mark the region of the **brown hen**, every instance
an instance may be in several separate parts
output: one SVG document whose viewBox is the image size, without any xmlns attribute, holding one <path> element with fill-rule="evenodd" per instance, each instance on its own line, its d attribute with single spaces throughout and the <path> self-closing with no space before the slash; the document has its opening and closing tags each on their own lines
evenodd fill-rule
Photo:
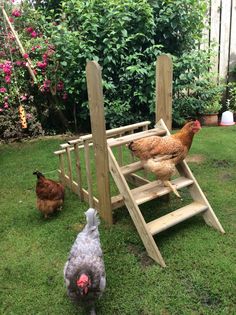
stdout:
<svg viewBox="0 0 236 315">
<path fill-rule="evenodd" d="M 53 213 L 54 212 L 62 206 L 64 201 L 64 187 L 62 184 L 50 179 L 45 178 L 43 174 L 38 171 L 37 171 L 32 174 L 37 176 L 36 190 L 37 200 L 36 205 L 39 211 L 43 213 L 45 218 L 47 218 L 49 214 Z"/>
<path fill-rule="evenodd" d="M 156 136 L 152 136 L 144 138 L 131 142 L 128 146 L 133 153 L 136 157 L 140 158 L 144 168 L 156 174 L 157 178 L 163 182 L 165 186 L 170 187 L 173 192 L 180 198 L 180 196 L 177 190 L 170 181 L 170 179 L 173 174 L 175 170 L 175 165 L 176 165 L 185 159 L 191 146 L 194 135 L 198 132 L 201 128 L 200 122 L 197 120 L 186 123 L 182 129 L 175 134 L 162 137 Z"/>
</svg>

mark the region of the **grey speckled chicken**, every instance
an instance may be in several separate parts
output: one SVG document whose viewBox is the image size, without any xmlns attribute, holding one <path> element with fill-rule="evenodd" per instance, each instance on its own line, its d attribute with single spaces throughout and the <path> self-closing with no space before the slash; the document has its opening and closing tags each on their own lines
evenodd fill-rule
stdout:
<svg viewBox="0 0 236 315">
<path fill-rule="evenodd" d="M 87 223 L 83 230 L 78 235 L 71 249 L 68 261 L 66 263 L 64 269 L 64 279 L 66 284 L 68 296 L 76 303 L 78 303 L 85 307 L 89 315 L 95 315 L 95 302 L 97 298 L 101 297 L 106 285 L 105 269 L 104 265 L 102 249 L 101 249 L 99 233 L 98 229 L 99 221 L 97 217 L 97 210 L 90 208 L 85 212 Z"/>
</svg>

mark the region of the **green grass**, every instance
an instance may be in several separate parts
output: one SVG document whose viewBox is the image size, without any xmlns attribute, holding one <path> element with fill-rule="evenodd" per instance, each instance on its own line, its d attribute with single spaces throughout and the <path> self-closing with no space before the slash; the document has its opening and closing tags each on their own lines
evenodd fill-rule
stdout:
<svg viewBox="0 0 236 315">
<path fill-rule="evenodd" d="M 107 286 L 105 294 L 97 304 L 97 315 L 126 315 L 219 314 L 231 315 L 236 313 L 235 296 L 236 270 L 235 232 L 236 222 L 235 218 L 236 198 L 235 190 L 236 184 L 236 127 L 204 128 L 195 138 L 190 155 L 200 154 L 203 159 L 200 164 L 193 162 L 189 164 L 227 234 L 222 235 L 205 224 L 201 216 L 197 216 L 158 235 L 155 239 L 168 266 L 164 269 L 147 257 L 144 247 L 125 208 L 117 210 L 114 215 L 115 224 L 108 229 L 103 222 L 100 227 L 101 238 L 107 275 Z M 89 206 L 79 201 L 77 197 L 67 189 L 64 210 L 45 221 L 35 207 L 35 178 L 31 173 L 38 168 L 49 177 L 57 180 L 57 158 L 52 154 L 64 140 L 51 138 L 0 146 L 0 170 L 1 256 L 0 262 L 1 276 L 1 305 L 0 313 L 16 315 L 27 314 L 57 315 L 84 314 L 82 310 L 77 311 L 75 306 L 67 299 L 62 273 L 64 264 L 74 239 L 84 224 L 84 212 Z M 142 206 L 143 215 L 148 220 L 181 206 L 181 202 L 172 195 L 169 204 L 161 200 L 148 203 Z M 190 200 L 185 190 L 183 194 L 186 203 Z"/>
</svg>

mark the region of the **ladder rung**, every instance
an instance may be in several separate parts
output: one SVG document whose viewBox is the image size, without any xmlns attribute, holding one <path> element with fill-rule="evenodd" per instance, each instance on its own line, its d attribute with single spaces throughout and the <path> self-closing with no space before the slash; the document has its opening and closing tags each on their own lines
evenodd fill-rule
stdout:
<svg viewBox="0 0 236 315">
<path fill-rule="evenodd" d="M 190 204 L 161 217 L 146 224 L 149 231 L 152 235 L 154 235 L 163 231 L 187 219 L 191 218 L 191 217 L 200 213 L 208 209 L 207 205 L 202 204 L 198 202 L 194 202 Z"/>
<path fill-rule="evenodd" d="M 130 142 L 131 141 L 146 137 L 153 136 L 161 136 L 166 135 L 166 130 L 159 128 L 154 128 L 156 129 L 152 129 L 145 131 L 139 132 L 128 135 L 122 137 L 109 139 L 107 140 L 107 144 L 111 147 L 119 146 Z"/>
<path fill-rule="evenodd" d="M 141 162 L 142 161 L 138 161 L 131 164 L 127 165 L 126 165 L 120 168 L 123 175 L 126 175 L 134 172 L 139 170 L 143 168 L 143 166 Z"/>
<path fill-rule="evenodd" d="M 154 199 L 158 197 L 162 196 L 171 192 L 171 189 L 162 185 L 159 180 L 156 180 L 142 186 L 132 189 L 131 191 L 135 200 L 137 204 L 141 204 Z M 176 189 L 180 189 L 184 187 L 186 187 L 192 184 L 194 180 L 183 177 L 179 177 L 179 178 L 172 180 L 172 184 L 176 186 Z"/>
</svg>

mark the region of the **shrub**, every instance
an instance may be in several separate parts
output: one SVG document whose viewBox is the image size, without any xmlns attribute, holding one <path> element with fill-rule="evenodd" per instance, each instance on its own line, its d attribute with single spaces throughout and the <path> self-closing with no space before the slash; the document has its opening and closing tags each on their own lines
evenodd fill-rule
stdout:
<svg viewBox="0 0 236 315">
<path fill-rule="evenodd" d="M 79 1 L 75 0 L 55 2 L 56 1 L 37 1 L 37 8 L 32 8 L 31 1 L 24 1 L 21 5 L 21 15 L 14 18 L 14 26 L 19 32 L 23 45 L 32 61 L 37 80 L 35 85 L 31 84 L 29 77 L 18 49 L 14 52 L 13 59 L 22 61 L 22 66 L 16 74 L 19 86 L 20 94 L 34 95 L 34 104 L 37 109 L 37 115 L 45 128 L 56 128 L 59 118 L 65 128 L 71 128 L 73 123 L 79 130 L 87 131 L 89 124 L 89 118 L 85 72 L 85 67 L 87 60 L 97 60 L 102 67 L 106 118 L 108 128 L 127 124 L 146 119 L 154 119 L 155 104 L 154 100 L 155 86 L 155 61 L 157 56 L 163 52 L 172 53 L 174 61 L 174 101 L 173 118 L 176 123 L 181 123 L 186 117 L 196 115 L 202 107 L 198 88 L 205 79 L 203 74 L 208 72 L 208 54 L 194 49 L 200 40 L 206 6 L 206 0 L 169 1 L 125 0 L 113 0 Z M 13 103 L 17 103 L 9 89 Z M 5 55 L 4 59 L 9 61 L 9 55 Z M 56 120 L 54 112 L 59 113 Z M 55 11 L 47 9 L 55 8 Z"/>
</svg>

